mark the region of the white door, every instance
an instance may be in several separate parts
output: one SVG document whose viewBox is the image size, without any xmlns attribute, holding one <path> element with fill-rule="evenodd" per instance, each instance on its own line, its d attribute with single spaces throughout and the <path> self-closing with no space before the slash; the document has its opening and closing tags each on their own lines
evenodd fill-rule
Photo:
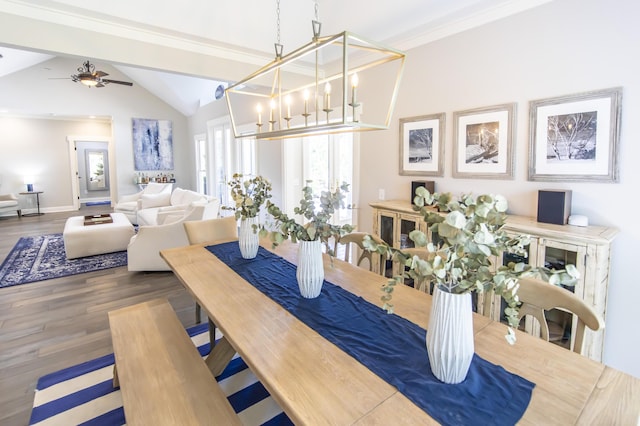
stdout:
<svg viewBox="0 0 640 426">
<path fill-rule="evenodd" d="M 71 177 L 73 204 L 74 208 L 79 209 L 81 204 L 104 203 L 111 203 L 112 168 L 110 158 L 110 140 L 103 137 L 79 136 L 69 136 L 67 139 L 70 151 Z"/>
</svg>

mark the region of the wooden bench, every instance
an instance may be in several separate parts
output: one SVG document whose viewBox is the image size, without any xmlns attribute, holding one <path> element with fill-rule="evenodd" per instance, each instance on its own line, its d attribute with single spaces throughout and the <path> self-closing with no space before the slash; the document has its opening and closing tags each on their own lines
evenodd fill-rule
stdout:
<svg viewBox="0 0 640 426">
<path fill-rule="evenodd" d="M 115 357 L 114 386 L 120 385 L 127 424 L 132 425 L 218 424 L 241 425 L 239 418 L 166 299 L 158 299 L 109 312 L 109 319 Z"/>
</svg>

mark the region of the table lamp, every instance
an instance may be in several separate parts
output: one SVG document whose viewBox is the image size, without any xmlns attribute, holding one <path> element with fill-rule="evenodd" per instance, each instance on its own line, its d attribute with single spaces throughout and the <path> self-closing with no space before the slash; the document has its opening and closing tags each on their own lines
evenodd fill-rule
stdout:
<svg viewBox="0 0 640 426">
<path fill-rule="evenodd" d="M 33 184 L 34 178 L 31 176 L 25 176 L 24 179 L 24 183 L 26 184 L 27 188 L 27 192 L 33 192 Z"/>
</svg>

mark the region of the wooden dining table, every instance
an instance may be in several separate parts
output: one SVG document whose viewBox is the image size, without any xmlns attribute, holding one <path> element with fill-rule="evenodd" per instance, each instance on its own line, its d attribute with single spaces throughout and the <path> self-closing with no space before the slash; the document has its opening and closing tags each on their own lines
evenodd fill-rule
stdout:
<svg viewBox="0 0 640 426">
<path fill-rule="evenodd" d="M 207 363 L 214 376 L 221 372 L 234 354 L 238 353 L 284 411 L 295 424 L 381 424 L 438 424 L 435 420 L 396 389 L 354 358 L 310 328 L 237 274 L 202 245 L 161 250 L 161 255 L 187 290 L 208 314 L 224 336 L 207 358 Z M 599 424 L 637 425 L 640 418 L 640 380 L 622 372 L 540 339 L 516 330 L 517 343 L 511 346 L 505 338 L 507 327 L 484 316 L 473 314 L 475 353 L 488 361 L 535 383 L 531 400 L 518 424 Z M 382 306 L 380 289 L 386 278 L 324 254 L 324 279 L 378 306 Z M 393 294 L 394 313 L 427 330 L 432 296 L 407 286 L 398 285 Z M 297 245 L 287 242 L 273 249 L 268 241 L 262 241 L 262 246 L 293 263 L 297 263 Z"/>
</svg>

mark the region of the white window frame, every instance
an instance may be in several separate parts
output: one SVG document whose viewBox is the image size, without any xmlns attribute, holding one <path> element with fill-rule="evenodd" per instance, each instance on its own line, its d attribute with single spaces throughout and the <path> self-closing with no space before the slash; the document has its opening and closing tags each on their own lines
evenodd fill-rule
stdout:
<svg viewBox="0 0 640 426">
<path fill-rule="evenodd" d="M 294 207 L 298 206 L 302 194 L 301 190 L 309 177 L 309 166 L 314 159 L 310 152 L 310 147 L 305 139 L 286 139 L 283 148 L 283 158 L 284 206 L 283 210 L 292 215 Z M 352 138 L 351 163 L 351 178 L 346 180 L 350 184 L 347 204 L 349 215 L 342 211 L 341 217 L 334 217 L 333 223 L 344 224 L 348 223 L 357 226 L 357 208 L 359 188 L 359 151 L 360 139 L 358 133 L 351 133 Z M 340 151 L 337 147 L 338 141 L 336 136 L 346 136 L 347 134 L 340 135 L 330 135 L 328 169 L 328 185 L 333 186 L 340 183 L 338 168 L 340 158 Z M 319 137 L 328 138 L 324 135 Z"/>
<path fill-rule="evenodd" d="M 219 119 L 208 121 L 207 125 L 208 167 L 208 195 L 219 198 L 222 205 L 230 205 L 230 194 L 226 184 L 236 172 L 247 176 L 257 174 L 257 148 L 255 138 L 245 138 L 235 139 L 232 130 L 230 118 L 227 116 Z M 220 212 L 224 215 L 224 210 Z"/>
<path fill-rule="evenodd" d="M 196 190 L 200 193 L 209 194 L 208 190 L 210 179 L 207 161 L 209 157 L 209 152 L 206 133 L 194 135 L 195 168 L 195 172 Z M 205 183 L 201 179 L 201 172 L 204 172 Z M 202 150 L 204 150 L 204 164 L 202 160 L 203 159 Z"/>
</svg>

